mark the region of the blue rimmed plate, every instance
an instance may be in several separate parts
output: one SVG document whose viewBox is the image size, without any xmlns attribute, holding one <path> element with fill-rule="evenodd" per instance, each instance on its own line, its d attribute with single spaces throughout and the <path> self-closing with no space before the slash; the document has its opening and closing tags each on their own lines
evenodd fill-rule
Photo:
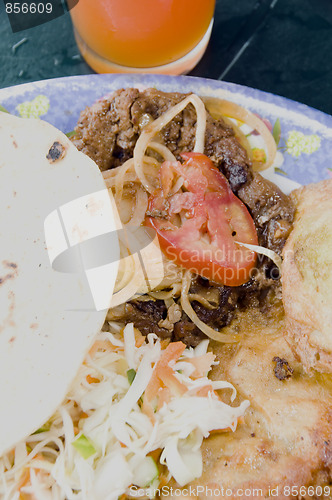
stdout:
<svg viewBox="0 0 332 500">
<path fill-rule="evenodd" d="M 40 117 L 67 133 L 74 128 L 81 110 L 86 106 L 116 89 L 135 86 L 139 88 L 154 87 L 164 91 L 194 92 L 202 96 L 218 97 L 234 101 L 258 114 L 273 126 L 279 118 L 281 133 L 278 148 L 283 155 L 283 162 L 278 171 L 286 178 L 304 184 L 329 178 L 332 174 L 332 165 L 329 160 L 332 149 L 332 117 L 307 106 L 282 97 L 234 84 L 200 78 L 183 76 L 177 77 L 158 75 L 106 75 L 89 75 L 69 77 L 35 82 L 0 90 L 0 104 L 13 114 L 29 117 Z"/>
</svg>

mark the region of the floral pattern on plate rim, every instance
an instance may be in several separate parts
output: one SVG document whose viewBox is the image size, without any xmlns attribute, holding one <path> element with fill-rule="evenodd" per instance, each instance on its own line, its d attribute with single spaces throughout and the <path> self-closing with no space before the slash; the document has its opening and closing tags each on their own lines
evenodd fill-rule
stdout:
<svg viewBox="0 0 332 500">
<path fill-rule="evenodd" d="M 235 84 L 187 76 L 176 77 L 161 75 L 84 75 L 29 83 L 0 90 L 0 104 L 10 112 L 25 117 L 41 117 L 66 133 L 70 132 L 76 124 L 80 111 L 97 100 L 117 89 L 132 86 L 139 88 L 155 87 L 163 91 L 194 92 L 200 95 L 207 95 L 232 100 L 258 114 L 270 123 L 274 123 L 279 119 L 282 131 L 278 147 L 285 157 L 281 167 L 276 170 L 298 183 L 305 184 L 332 177 L 332 168 L 328 162 L 332 148 L 332 117 L 300 103 L 275 95 Z"/>
</svg>

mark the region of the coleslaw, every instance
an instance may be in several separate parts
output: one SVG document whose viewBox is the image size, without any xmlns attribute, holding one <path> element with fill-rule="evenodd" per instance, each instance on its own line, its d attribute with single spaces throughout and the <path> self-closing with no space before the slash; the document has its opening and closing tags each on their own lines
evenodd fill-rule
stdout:
<svg viewBox="0 0 332 500">
<path fill-rule="evenodd" d="M 130 324 L 121 329 L 117 323 L 110 323 L 110 332 L 100 332 L 79 371 L 63 404 L 46 424 L 0 459 L 0 496 L 5 500 L 112 500 L 130 497 L 130 487 L 158 488 L 173 478 L 181 487 L 202 475 L 202 459 L 201 448 L 202 440 L 215 430 L 235 430 L 249 403 L 245 400 L 238 406 L 230 406 L 223 402 L 217 391 L 228 389 L 232 391 L 231 402 L 236 397 L 234 386 L 225 381 L 212 381 L 207 376 L 212 366 L 216 364 L 214 355 L 208 351 L 208 340 L 203 340 L 196 348 L 188 348 L 181 342 L 167 343 L 151 333 L 145 338 Z"/>
</svg>

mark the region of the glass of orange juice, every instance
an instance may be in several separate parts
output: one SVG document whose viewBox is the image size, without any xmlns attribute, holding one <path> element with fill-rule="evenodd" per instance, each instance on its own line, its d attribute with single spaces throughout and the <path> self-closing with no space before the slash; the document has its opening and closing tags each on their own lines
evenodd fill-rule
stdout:
<svg viewBox="0 0 332 500">
<path fill-rule="evenodd" d="M 179 74 L 188 73 L 198 62 L 204 53 L 209 40 L 213 22 L 215 0 L 79 0 L 70 10 L 73 22 L 76 40 L 83 56 L 89 65 L 98 73 L 124 73 L 129 72 Z M 67 0 L 70 7 L 71 0 Z"/>
</svg>

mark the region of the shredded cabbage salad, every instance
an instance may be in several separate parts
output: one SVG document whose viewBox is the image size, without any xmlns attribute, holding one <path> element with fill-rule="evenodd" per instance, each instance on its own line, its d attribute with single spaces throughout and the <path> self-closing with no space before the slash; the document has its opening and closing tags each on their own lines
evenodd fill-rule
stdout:
<svg viewBox="0 0 332 500">
<path fill-rule="evenodd" d="M 234 387 L 228 382 L 211 380 L 206 376 L 215 362 L 215 356 L 207 350 L 209 340 L 204 340 L 195 348 L 188 348 L 181 342 L 169 343 L 150 333 L 146 339 L 130 324 L 121 330 L 118 324 L 110 323 L 111 332 L 100 332 L 79 371 L 63 404 L 45 425 L 0 459 L 0 497 L 4 500 L 110 500 L 129 497 L 131 486 L 146 488 L 150 491 L 168 483 L 172 476 L 182 487 L 202 474 L 201 442 L 213 430 L 235 430 L 239 419 L 250 404 L 246 400 L 236 407 L 225 404 L 216 392 L 221 389 L 232 389 L 232 402 L 236 394 Z"/>
</svg>

